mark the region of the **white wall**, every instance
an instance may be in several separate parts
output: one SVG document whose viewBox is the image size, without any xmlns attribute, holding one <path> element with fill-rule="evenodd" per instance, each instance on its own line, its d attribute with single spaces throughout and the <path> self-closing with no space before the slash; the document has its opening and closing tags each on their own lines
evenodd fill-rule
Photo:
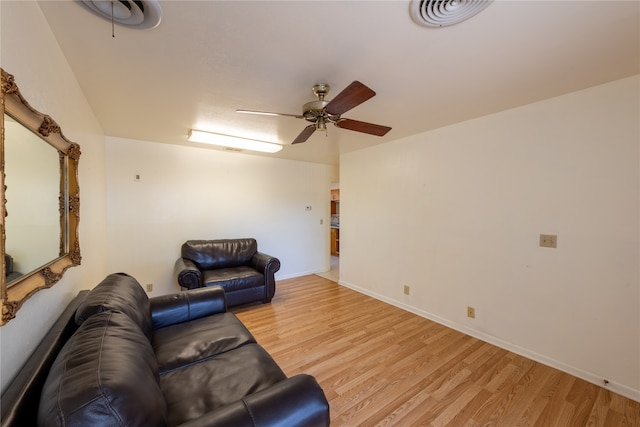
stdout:
<svg viewBox="0 0 640 427">
<path fill-rule="evenodd" d="M 608 379 L 612 390 L 640 401 L 640 286 L 639 282 L 640 112 L 640 77 L 637 76 L 341 156 L 341 283 L 599 384 Z M 558 249 L 538 247 L 539 233 L 558 234 Z M 466 306 L 475 306 L 476 319 L 466 318 Z M 402 285 L 411 285 L 411 296 L 403 296 Z"/>
<path fill-rule="evenodd" d="M 180 247 L 187 239 L 202 239 L 256 237 L 259 251 L 278 257 L 282 266 L 275 278 L 280 279 L 325 271 L 329 269 L 329 193 L 331 174 L 331 166 L 214 150 L 107 137 L 108 235 L 108 271 L 123 271 L 133 275 L 144 285 L 153 282 L 154 290 L 151 296 L 175 291 L 179 288 L 173 277 L 174 263 L 180 255 Z M 133 180 L 136 174 L 140 174 L 140 182 Z"/>
<path fill-rule="evenodd" d="M 16 318 L 0 328 L 0 387 L 3 391 L 29 355 L 73 296 L 80 290 L 93 287 L 106 273 L 106 205 L 104 159 L 104 138 L 101 128 L 92 112 L 36 1 L 14 2 L 1 1 L 0 6 L 0 66 L 13 75 L 24 96 L 34 108 L 49 115 L 60 125 L 65 136 L 80 145 L 82 152 L 79 164 L 79 179 L 81 195 L 80 238 L 82 265 L 67 270 L 62 280 L 51 289 L 41 291 L 32 296 L 18 312 Z"/>
</svg>

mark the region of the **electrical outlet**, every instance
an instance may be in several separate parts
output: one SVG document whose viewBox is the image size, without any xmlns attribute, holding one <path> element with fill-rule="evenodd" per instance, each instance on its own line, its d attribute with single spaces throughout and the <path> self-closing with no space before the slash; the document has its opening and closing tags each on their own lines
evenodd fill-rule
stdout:
<svg viewBox="0 0 640 427">
<path fill-rule="evenodd" d="M 410 295 L 410 286 L 408 285 L 404 285 L 403 290 L 404 294 L 406 295 Z"/>
<path fill-rule="evenodd" d="M 557 235 L 544 234 L 540 234 L 540 240 L 539 245 L 540 247 L 557 248 Z"/>
<path fill-rule="evenodd" d="M 148 283 L 146 286 L 146 291 L 148 292 L 152 292 L 153 290 L 153 285 L 152 283 Z"/>
<path fill-rule="evenodd" d="M 475 318 L 475 308 L 473 307 L 468 306 L 467 309 L 467 316 L 470 318 Z"/>
</svg>

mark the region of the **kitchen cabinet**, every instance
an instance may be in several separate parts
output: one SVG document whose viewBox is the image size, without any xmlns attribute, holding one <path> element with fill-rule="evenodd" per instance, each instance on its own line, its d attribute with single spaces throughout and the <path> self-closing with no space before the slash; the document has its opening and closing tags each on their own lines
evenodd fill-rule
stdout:
<svg viewBox="0 0 640 427">
<path fill-rule="evenodd" d="M 333 189 L 335 190 L 331 190 L 331 200 L 330 204 L 331 208 L 331 215 L 339 215 L 340 205 L 340 190 L 338 189 Z"/>
<path fill-rule="evenodd" d="M 339 226 L 340 222 L 339 218 L 340 210 L 340 189 L 331 189 L 331 200 L 330 204 L 331 210 L 330 247 L 330 253 L 335 256 L 339 256 L 340 248 L 340 230 Z"/>
<path fill-rule="evenodd" d="M 339 215 L 340 211 L 339 213 L 340 202 L 338 201 L 331 201 L 331 215 Z"/>
<path fill-rule="evenodd" d="M 338 228 L 333 227 L 330 229 L 331 235 L 331 255 L 339 256 L 340 242 L 340 229 Z"/>
</svg>

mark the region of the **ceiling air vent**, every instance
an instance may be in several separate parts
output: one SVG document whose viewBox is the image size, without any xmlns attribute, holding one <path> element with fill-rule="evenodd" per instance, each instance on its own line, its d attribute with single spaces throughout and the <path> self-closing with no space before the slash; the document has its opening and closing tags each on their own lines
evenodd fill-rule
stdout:
<svg viewBox="0 0 640 427">
<path fill-rule="evenodd" d="M 158 26 L 162 17 L 162 11 L 157 0 L 115 0 L 111 1 L 107 0 L 80 0 L 87 8 L 97 15 L 111 22 L 135 29 L 150 29 Z"/>
<path fill-rule="evenodd" d="M 410 7 L 411 18 L 417 23 L 424 26 L 433 27 L 440 27 L 452 25 L 463 21 L 475 15 L 487 7 L 494 0 L 412 0 Z"/>
</svg>

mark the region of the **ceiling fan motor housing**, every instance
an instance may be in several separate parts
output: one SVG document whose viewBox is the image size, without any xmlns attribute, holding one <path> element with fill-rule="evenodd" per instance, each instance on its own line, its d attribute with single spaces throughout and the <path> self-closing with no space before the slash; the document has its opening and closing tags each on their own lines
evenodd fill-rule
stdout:
<svg viewBox="0 0 640 427">
<path fill-rule="evenodd" d="M 318 100 L 316 101 L 312 101 L 307 103 L 303 105 L 303 115 L 305 119 L 309 121 L 315 122 L 319 116 L 320 118 L 323 114 L 327 114 L 324 110 L 325 106 L 330 102 L 322 100 Z"/>
<path fill-rule="evenodd" d="M 309 102 L 303 105 L 303 117 L 308 121 L 316 124 L 317 129 L 322 130 L 326 129 L 326 122 L 336 123 L 340 119 L 340 115 L 332 115 L 326 112 L 325 107 L 330 103 L 324 99 L 331 87 L 327 84 L 321 83 L 313 86 L 312 90 L 314 94 L 319 100 Z"/>
</svg>

